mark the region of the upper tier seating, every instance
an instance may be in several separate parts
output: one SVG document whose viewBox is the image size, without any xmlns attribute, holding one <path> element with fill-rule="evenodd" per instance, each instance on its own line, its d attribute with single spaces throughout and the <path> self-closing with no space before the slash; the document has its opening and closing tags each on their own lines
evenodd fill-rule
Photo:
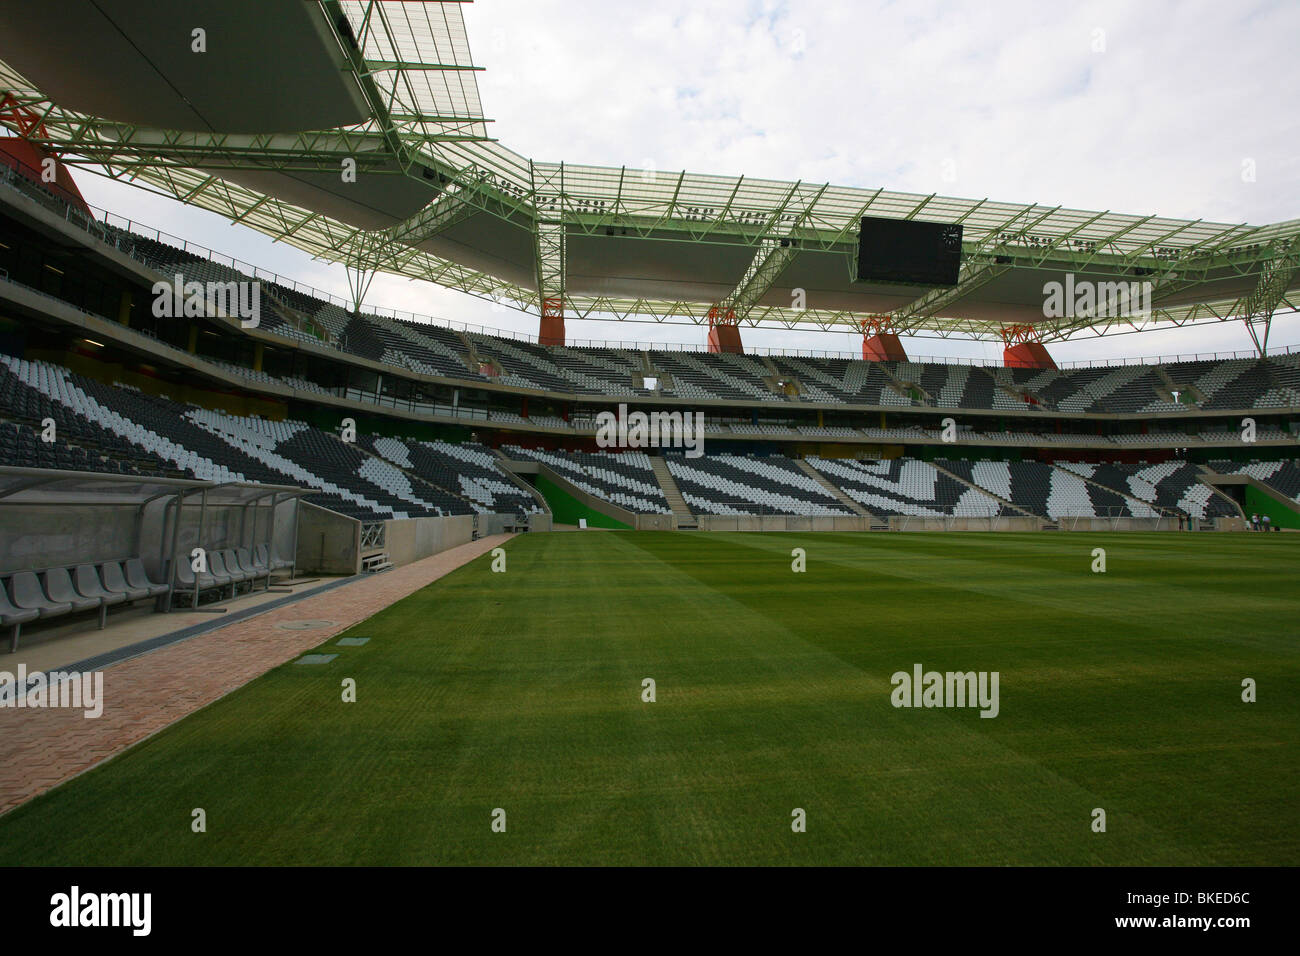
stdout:
<svg viewBox="0 0 1300 956">
<path fill-rule="evenodd" d="M 569 390 L 585 394 L 608 395 L 616 397 L 654 394 L 651 390 L 633 385 L 634 376 L 641 368 L 640 362 L 627 353 L 614 349 L 556 347 L 551 350 L 551 357 L 559 374 L 572 385 Z"/>
<path fill-rule="evenodd" d="M 664 379 L 658 391 L 666 397 L 718 401 L 761 401 L 908 407 L 1139 414 L 1181 414 L 1195 409 L 1224 410 L 1300 407 L 1300 355 L 1065 369 L 1014 369 L 912 361 L 875 363 L 843 358 L 741 355 L 659 349 L 639 354 L 620 348 L 554 348 L 477 332 L 462 336 L 442 326 L 369 314 L 350 316 L 340 306 L 299 288 L 241 272 L 214 259 L 213 254 L 91 220 L 85 242 L 103 241 L 163 275 L 210 281 L 258 281 L 265 289 L 261 330 L 303 343 L 325 344 L 368 359 L 423 374 L 481 383 L 485 377 L 471 367 L 471 350 L 500 370 L 497 381 L 520 387 L 573 394 L 618 396 L 650 393 L 632 384 L 639 372 L 657 370 Z M 22 177 L 9 177 L 10 184 L 30 195 L 34 188 L 52 203 L 67 203 Z M 1172 402 L 1167 394 L 1173 387 L 1192 392 L 1196 403 Z M 794 384 L 793 394 L 775 384 Z"/>
</svg>

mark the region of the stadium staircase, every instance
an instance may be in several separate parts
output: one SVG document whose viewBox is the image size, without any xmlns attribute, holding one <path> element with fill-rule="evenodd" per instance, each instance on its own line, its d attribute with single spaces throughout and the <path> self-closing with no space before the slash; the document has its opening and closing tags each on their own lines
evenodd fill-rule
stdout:
<svg viewBox="0 0 1300 956">
<path fill-rule="evenodd" d="M 549 503 L 543 494 L 533 485 L 526 481 L 513 471 L 498 464 L 498 470 L 505 479 L 516 486 L 535 501 L 542 514 L 551 515 L 552 511 Z M 493 453 L 499 463 L 509 459 L 500 449 L 496 449 Z"/>
<path fill-rule="evenodd" d="M 919 385 L 914 383 L 913 387 L 895 375 L 893 370 L 888 362 L 880 362 L 877 366 L 888 381 L 887 388 L 900 398 L 906 400 L 905 405 L 932 405 L 933 403 L 929 396 Z M 921 394 L 919 401 L 913 394 L 913 389 Z M 882 392 L 882 402 L 884 400 Z"/>
<path fill-rule="evenodd" d="M 452 330 L 465 349 L 463 359 L 466 366 L 470 371 L 477 372 L 485 365 L 489 365 L 500 371 L 496 363 L 480 356 L 472 339 L 464 331 L 453 329 Z"/>
<path fill-rule="evenodd" d="M 661 456 L 652 456 L 650 460 L 652 469 L 672 512 L 676 518 L 677 528 L 681 530 L 698 529 L 698 521 L 687 505 L 668 467 L 666 460 Z"/>
<path fill-rule="evenodd" d="M 366 555 L 361 561 L 363 573 L 379 573 L 389 570 L 394 566 L 390 559 L 388 552 L 384 551 Z"/>
<path fill-rule="evenodd" d="M 1003 506 L 1025 516 L 1043 519 L 1044 516 L 1035 515 L 1007 499 L 993 493 L 932 462 L 932 466 L 937 471 L 965 485 L 998 502 Z"/>
<path fill-rule="evenodd" d="M 1218 466 L 1223 463 L 1216 462 L 1211 465 L 1199 464 L 1201 482 L 1211 487 L 1216 495 L 1229 501 L 1238 516 L 1248 520 L 1247 509 L 1224 489 L 1231 485 L 1243 485 L 1251 488 L 1270 500 L 1279 508 L 1293 516 L 1296 525 L 1300 525 L 1300 501 L 1290 495 L 1287 489 L 1278 487 L 1269 481 L 1250 473 L 1249 467 L 1235 467 L 1231 470 L 1220 470 Z M 1280 528 L 1289 526 L 1280 523 Z"/>
<path fill-rule="evenodd" d="M 873 530 L 880 519 L 846 494 L 809 463 L 802 459 L 795 459 L 796 466 L 806 474 L 821 485 L 830 493 L 845 507 L 857 515 L 871 518 Z M 886 528 L 887 523 L 883 523 Z"/>
<path fill-rule="evenodd" d="M 281 317 L 287 319 L 290 326 L 305 335 L 309 335 L 306 328 L 311 324 L 310 316 L 293 307 L 276 294 L 268 285 L 262 286 L 260 294 L 268 300 Z"/>
</svg>

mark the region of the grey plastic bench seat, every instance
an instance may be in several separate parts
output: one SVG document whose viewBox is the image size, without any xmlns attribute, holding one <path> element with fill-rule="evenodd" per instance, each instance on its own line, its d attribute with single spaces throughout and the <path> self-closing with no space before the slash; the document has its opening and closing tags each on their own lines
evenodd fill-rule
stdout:
<svg viewBox="0 0 1300 956">
<path fill-rule="evenodd" d="M 235 593 L 237 583 L 243 580 L 243 576 L 230 573 L 226 568 L 219 552 L 211 551 L 207 553 L 208 574 L 222 586 L 228 585 L 231 590 L 231 598 Z"/>
<path fill-rule="evenodd" d="M 12 627 L 10 643 L 10 653 L 17 651 L 22 624 L 38 618 L 41 613 L 36 609 L 24 609 L 16 607 L 10 602 L 6 589 L 0 583 L 0 626 Z"/>
<path fill-rule="evenodd" d="M 136 557 L 127 561 L 125 565 L 125 575 L 127 583 L 133 588 L 147 590 L 148 596 L 155 597 L 166 593 L 169 589 L 168 584 L 155 583 L 149 578 L 141 560 Z"/>
<path fill-rule="evenodd" d="M 35 573 L 30 571 L 24 571 L 13 574 L 10 584 L 10 596 L 13 604 L 20 609 L 36 609 L 42 619 L 69 613 L 74 609 L 72 603 L 52 600 L 44 591 Z"/>
<path fill-rule="evenodd" d="M 238 564 L 255 587 L 258 579 L 267 579 L 268 587 L 270 573 L 268 569 L 256 565 L 248 549 L 243 547 L 234 552 Z"/>
<path fill-rule="evenodd" d="M 70 576 L 66 568 L 53 568 L 44 572 L 45 590 L 52 600 L 70 603 L 74 612 L 100 609 L 99 625 L 101 629 L 105 626 L 106 610 L 107 605 L 101 598 L 85 596 L 78 593 L 74 587 Z"/>
<path fill-rule="evenodd" d="M 86 564 L 77 566 L 74 570 L 72 575 L 74 588 L 78 594 L 87 598 L 98 598 L 107 606 L 112 606 L 123 603 L 128 599 L 126 593 L 106 589 L 103 585 L 98 574 L 93 565 Z"/>
<path fill-rule="evenodd" d="M 96 609 L 102 602 L 97 598 L 84 597 L 76 593 L 72 585 L 70 576 L 65 568 L 55 568 L 46 571 L 43 576 L 45 589 L 51 600 L 63 603 L 69 603 L 74 612 Z"/>
<path fill-rule="evenodd" d="M 236 582 L 243 582 L 251 579 L 251 575 L 240 567 L 234 552 L 229 549 L 225 549 L 215 553 L 221 560 L 223 569 Z"/>
<path fill-rule="evenodd" d="M 218 581 L 209 571 L 196 574 L 188 562 L 181 560 L 176 565 L 176 589 L 188 591 L 193 589 L 196 585 L 201 590 L 207 590 L 225 586 L 229 580 Z"/>
<path fill-rule="evenodd" d="M 228 576 L 223 574 L 218 577 L 209 571 L 196 574 L 187 559 L 180 559 L 175 566 L 175 583 L 172 591 L 191 593 L 196 607 L 199 594 L 205 591 L 222 590 L 227 586 L 231 587 L 233 597 L 234 584 Z M 209 559 L 209 569 L 213 566 Z"/>
<path fill-rule="evenodd" d="M 272 559 L 269 552 L 268 546 L 264 544 L 258 544 L 255 549 L 255 553 L 258 557 L 260 562 L 265 565 L 271 570 L 277 570 L 285 568 L 289 568 L 293 566 L 293 562 L 285 559 Z"/>
<path fill-rule="evenodd" d="M 151 596 L 150 589 L 143 587 L 132 587 L 126 580 L 120 562 L 106 562 L 100 565 L 100 576 L 106 590 L 124 594 L 127 601 L 133 601 Z"/>
</svg>

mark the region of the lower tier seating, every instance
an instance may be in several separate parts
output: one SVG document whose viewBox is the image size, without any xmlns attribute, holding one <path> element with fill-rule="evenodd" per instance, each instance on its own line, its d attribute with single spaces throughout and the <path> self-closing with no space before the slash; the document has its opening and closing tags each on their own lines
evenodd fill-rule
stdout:
<svg viewBox="0 0 1300 956">
<path fill-rule="evenodd" d="M 1272 488 L 1288 498 L 1300 502 L 1300 460 L 1282 460 L 1280 461 L 1254 461 L 1247 463 L 1227 461 L 1211 461 L 1210 466 L 1215 472 L 1225 475 L 1238 474 L 1252 477 Z"/>
<path fill-rule="evenodd" d="M 928 462 L 904 458 L 876 461 L 849 459 L 829 459 L 814 457 L 808 459 L 809 463 L 851 498 L 873 513 L 882 516 L 955 517 L 992 517 L 999 514 L 1001 504 L 979 491 L 939 471 Z"/>
<path fill-rule="evenodd" d="M 745 456 L 730 454 L 714 454 L 688 460 L 683 453 L 667 453 L 664 458 L 681 494 L 694 513 L 718 515 L 751 515 L 774 514 L 819 516 L 853 515 L 851 511 L 817 481 L 798 468 L 793 461 L 782 456 Z"/>
<path fill-rule="evenodd" d="M 496 458 L 487 447 L 476 443 L 431 442 L 379 436 L 366 436 L 358 440 L 368 450 L 419 476 L 430 483 L 465 499 L 476 512 L 483 513 L 532 514 L 542 511 L 535 498 L 519 487 L 498 468 Z"/>
<path fill-rule="evenodd" d="M 1061 463 L 1062 467 L 1145 502 L 1157 508 L 1180 512 L 1202 520 L 1233 516 L 1238 513 L 1233 504 L 1198 479 L 1202 470 L 1194 463 L 1176 459 L 1156 464 L 1104 464 L 1089 466 L 1076 463 Z"/>
<path fill-rule="evenodd" d="M 661 514 L 672 512 L 654 474 L 648 455 L 638 451 L 608 452 L 585 452 L 529 449 L 507 444 L 500 449 L 511 459 L 533 461 L 544 464 L 584 491 L 638 514 Z"/>
</svg>

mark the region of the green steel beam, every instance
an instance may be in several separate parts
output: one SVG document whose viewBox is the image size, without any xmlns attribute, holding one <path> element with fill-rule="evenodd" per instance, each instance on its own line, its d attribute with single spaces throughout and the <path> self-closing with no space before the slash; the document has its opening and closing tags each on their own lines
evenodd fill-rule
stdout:
<svg viewBox="0 0 1300 956">
<path fill-rule="evenodd" d="M 765 307 L 758 304 L 797 251 L 843 254 L 851 266 L 858 223 L 863 214 L 961 223 L 965 229 L 963 277 L 956 288 L 925 292 L 894 316 L 914 334 L 995 338 L 995 325 L 961 315 L 957 304 L 1008 270 L 1050 268 L 1117 278 L 1142 269 L 1154 286 L 1156 306 L 1150 315 L 1043 324 L 1052 338 L 1243 317 L 1250 328 L 1268 326 L 1265 316 L 1293 305 L 1297 271 L 1278 250 L 1295 248 L 1300 220 L 1261 226 L 1180 220 L 825 185 L 810 199 L 803 183 L 533 162 L 487 138 L 464 35 L 446 31 L 446 12 L 436 4 L 387 4 L 371 0 L 318 0 L 372 116 L 354 128 L 286 134 L 236 135 L 149 129 L 63 110 L 4 63 L 0 63 L 0 88 L 43 119 L 48 134 L 35 142 L 65 158 L 223 215 L 324 259 L 376 267 L 490 299 L 538 308 L 548 291 L 565 299 L 564 262 L 566 234 L 595 235 L 613 227 L 643 241 L 681 241 L 753 248 L 756 255 L 728 299 L 745 324 L 855 329 L 863 315 L 846 311 Z M 220 178 L 223 170 L 335 171 L 343 158 L 354 158 L 360 171 L 423 178 L 422 168 L 434 169 L 443 179 L 432 203 L 405 222 L 374 234 Z M 481 212 L 530 231 L 535 244 L 537 289 L 529 289 L 422 251 L 414 246 Z M 646 298 L 577 297 L 566 302 L 572 315 L 705 324 L 709 304 Z M 1228 274 L 1256 282 L 1254 294 L 1226 300 L 1211 285 Z M 428 82 L 444 76 L 460 91 L 442 98 Z M 337 30 L 340 16 L 347 16 L 360 49 L 353 48 Z"/>
</svg>

